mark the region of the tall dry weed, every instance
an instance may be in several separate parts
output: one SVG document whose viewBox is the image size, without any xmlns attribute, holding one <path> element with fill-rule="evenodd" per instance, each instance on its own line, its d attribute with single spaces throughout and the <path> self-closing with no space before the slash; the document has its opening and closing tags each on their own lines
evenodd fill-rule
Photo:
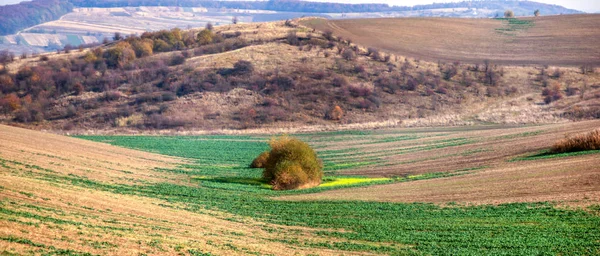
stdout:
<svg viewBox="0 0 600 256">
<path fill-rule="evenodd" d="M 557 142 L 552 146 L 551 151 L 553 153 L 562 153 L 582 151 L 595 150 L 600 150 L 600 129 L 598 129 L 586 134 L 581 134 L 565 138 Z"/>
</svg>

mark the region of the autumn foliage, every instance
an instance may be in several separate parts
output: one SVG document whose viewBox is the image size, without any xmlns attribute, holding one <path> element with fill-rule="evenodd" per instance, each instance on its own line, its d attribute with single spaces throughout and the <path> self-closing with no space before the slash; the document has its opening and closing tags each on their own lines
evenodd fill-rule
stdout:
<svg viewBox="0 0 600 256">
<path fill-rule="evenodd" d="M 341 117 L 342 119 L 344 113 L 340 106 L 337 105 L 331 109 L 327 112 L 326 117 L 327 118 L 331 120 L 341 120 Z"/>
<path fill-rule="evenodd" d="M 17 93 L 13 93 L 5 96 L 1 99 L 0 100 L 0 105 L 6 109 L 10 111 L 12 111 L 17 110 L 21 108 L 21 105 L 19 97 L 15 94 Z"/>
</svg>

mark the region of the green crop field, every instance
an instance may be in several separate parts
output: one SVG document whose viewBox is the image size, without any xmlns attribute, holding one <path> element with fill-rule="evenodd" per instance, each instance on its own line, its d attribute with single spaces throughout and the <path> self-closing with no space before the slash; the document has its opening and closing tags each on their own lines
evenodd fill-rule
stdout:
<svg viewBox="0 0 600 256">
<path fill-rule="evenodd" d="M 398 153 L 424 151 L 475 143 L 473 138 L 444 139 L 445 133 L 419 134 L 414 136 L 431 138 L 435 140 L 397 148 L 392 147 L 387 150 L 375 149 L 363 154 L 357 153 L 355 146 L 401 142 L 408 143 L 416 137 L 385 133 L 364 133 L 341 132 L 337 133 L 299 135 L 318 149 L 319 154 L 324 160 L 327 177 L 321 187 L 306 190 L 280 192 L 271 190 L 260 182 L 261 170 L 246 168 L 254 157 L 267 148 L 268 137 L 232 136 L 151 137 L 137 136 L 85 136 L 80 138 L 188 159 L 188 163 L 177 169 L 164 169 L 160 171 L 189 175 L 200 186 L 190 186 L 167 183 L 140 185 L 107 184 L 71 177 L 69 181 L 85 187 L 117 193 L 155 198 L 183 205 L 186 211 L 218 210 L 230 213 L 242 223 L 247 216 L 266 223 L 319 228 L 313 235 L 320 237 L 331 237 L 331 242 L 312 243 L 281 237 L 278 242 L 304 247 L 340 249 L 344 250 L 377 252 L 386 254 L 437 255 L 594 255 L 600 253 L 600 212 L 594 207 L 579 209 L 563 209 L 555 207 L 552 203 L 517 203 L 497 205 L 468 206 L 453 204 L 442 206 L 420 203 L 390 203 L 347 201 L 278 201 L 275 196 L 315 192 L 349 186 L 360 186 L 376 183 L 408 182 L 412 180 L 443 177 L 448 175 L 415 175 L 398 178 L 370 179 L 363 177 L 343 177 L 344 167 L 373 166 L 387 163 L 384 157 L 390 151 Z M 348 139 L 350 145 L 343 148 L 329 149 Z M 461 171 L 467 173 L 479 170 L 475 168 Z M 468 154 L 475 154 L 484 150 L 471 150 Z M 271 230 L 270 225 L 264 225 L 263 230 Z"/>
<path fill-rule="evenodd" d="M 315 148 L 324 165 L 325 175 L 320 186 L 304 190 L 275 191 L 261 179 L 262 170 L 248 167 L 255 156 L 268 149 L 269 135 L 161 136 L 88 136 L 66 137 L 0 125 L 0 255 L 279 255 L 283 254 L 314 255 L 369 254 L 404 255 L 600 255 L 600 205 L 598 199 L 597 171 L 589 166 L 599 166 L 597 152 L 549 155 L 544 150 L 566 132 L 579 133 L 598 126 L 598 122 L 582 122 L 574 124 L 510 127 L 496 126 L 329 132 L 293 135 Z"/>
</svg>

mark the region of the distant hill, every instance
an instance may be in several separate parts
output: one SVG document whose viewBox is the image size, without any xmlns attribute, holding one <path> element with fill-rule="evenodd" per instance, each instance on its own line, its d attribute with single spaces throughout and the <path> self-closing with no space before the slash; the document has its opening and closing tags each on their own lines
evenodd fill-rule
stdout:
<svg viewBox="0 0 600 256">
<path fill-rule="evenodd" d="M 390 16 L 420 16 L 429 17 L 433 16 L 454 17 L 493 17 L 501 15 L 505 10 L 510 9 L 518 16 L 531 16 L 536 9 L 544 15 L 573 14 L 582 12 L 558 6 L 528 1 L 501 0 L 479 1 L 467 1 L 455 3 L 437 3 L 410 7 L 392 6 L 385 4 L 347 4 L 290 0 L 250 1 L 224 1 L 202 0 L 161 0 L 157 1 L 141 0 L 33 0 L 14 5 L 0 6 L 0 35 L 7 35 L 16 33 L 22 29 L 57 19 L 63 15 L 71 12 L 74 6 L 83 8 L 96 7 L 126 7 L 159 6 L 201 7 L 215 9 L 267 10 L 272 11 L 297 13 L 299 17 L 309 13 L 321 14 L 342 13 L 384 13 Z M 333 18 L 358 17 L 342 15 Z M 372 17 L 363 15 L 357 18 Z"/>
<path fill-rule="evenodd" d="M 63 15 L 72 11 L 73 5 L 67 1 L 63 0 L 37 0 L 32 2 L 28 1 L 13 5 L 0 6 L 0 35 L 4 35 L 13 34 L 22 29 L 46 22 L 58 19 Z"/>
<path fill-rule="evenodd" d="M 496 11 L 501 13 L 508 9 L 514 10 L 515 14 L 520 16 L 527 15 L 532 15 L 534 10 L 539 10 L 543 13 L 548 15 L 561 14 L 569 14 L 582 13 L 579 11 L 565 8 L 561 6 L 528 1 L 502 0 L 466 1 L 454 3 L 437 3 L 425 5 L 410 6 L 390 6 L 386 4 L 350 4 L 288 0 L 250 1 L 222 1 L 200 0 L 162 0 L 158 1 L 138 0 L 70 0 L 73 4 L 79 7 L 121 7 L 144 6 L 171 6 L 194 7 L 200 6 L 210 8 L 223 8 L 246 9 L 268 10 L 286 12 L 330 13 L 354 13 L 377 12 L 399 12 L 454 8 L 483 9 Z"/>
<path fill-rule="evenodd" d="M 428 5 L 420 5 L 412 7 L 412 10 L 422 10 L 448 8 L 466 8 L 474 10 L 480 9 L 489 10 L 494 10 L 501 16 L 505 10 L 512 10 L 516 16 L 532 16 L 534 10 L 539 10 L 541 14 L 548 15 L 573 14 L 583 13 L 581 11 L 570 9 L 557 5 L 547 4 L 531 1 L 505 0 L 483 0 L 479 1 L 467 1 L 452 3 L 436 3 Z M 405 9 L 405 7 L 401 7 L 400 8 Z"/>
</svg>

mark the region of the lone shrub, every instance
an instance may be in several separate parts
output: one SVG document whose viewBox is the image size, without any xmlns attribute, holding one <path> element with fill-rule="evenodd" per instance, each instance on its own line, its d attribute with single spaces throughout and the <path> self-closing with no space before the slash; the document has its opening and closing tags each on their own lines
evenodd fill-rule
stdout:
<svg viewBox="0 0 600 256">
<path fill-rule="evenodd" d="M 504 13 L 504 17 L 507 18 L 514 18 L 514 12 L 511 10 L 506 10 Z"/>
<path fill-rule="evenodd" d="M 600 129 L 598 129 L 586 134 L 582 134 L 566 138 L 559 141 L 554 144 L 551 149 L 551 153 L 562 153 L 582 151 L 595 150 L 600 150 Z"/>
<path fill-rule="evenodd" d="M 264 168 L 267 161 L 269 157 L 269 151 L 264 151 L 258 156 L 254 159 L 250 166 L 252 168 Z"/>
<path fill-rule="evenodd" d="M 264 167 L 263 178 L 273 185 L 273 190 L 284 190 L 314 187 L 321 183 L 323 174 L 322 169 L 322 165 L 313 149 L 307 144 L 297 139 L 285 136 L 278 139 L 272 139 L 269 143 L 271 149 Z"/>
</svg>

